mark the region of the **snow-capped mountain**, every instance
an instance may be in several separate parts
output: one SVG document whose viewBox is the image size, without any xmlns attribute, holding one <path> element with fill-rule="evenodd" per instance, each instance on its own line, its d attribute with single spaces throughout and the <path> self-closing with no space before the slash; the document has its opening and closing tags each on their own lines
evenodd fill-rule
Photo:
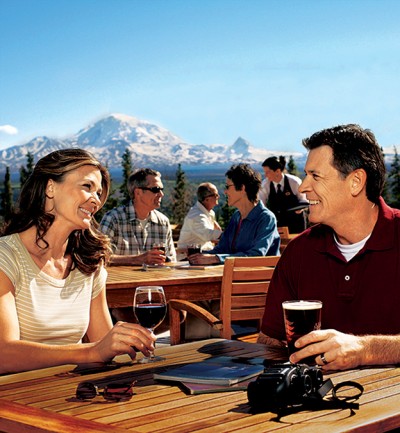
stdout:
<svg viewBox="0 0 400 433">
<path fill-rule="evenodd" d="M 4 171 L 6 166 L 10 167 L 11 173 L 17 171 L 21 166 L 26 164 L 26 156 L 29 151 L 33 154 L 35 162 L 53 150 L 71 147 L 78 147 L 86 149 L 91 152 L 111 169 L 121 167 L 121 158 L 126 148 L 130 150 L 134 167 L 147 166 L 156 168 L 168 166 L 176 166 L 178 162 L 186 166 L 197 166 L 207 164 L 226 164 L 241 162 L 259 164 L 266 158 L 272 155 L 283 154 L 289 155 L 289 152 L 270 151 L 253 147 L 248 141 L 240 136 L 232 145 L 220 144 L 190 144 L 166 129 L 152 123 L 122 114 L 113 114 L 91 124 L 74 135 L 61 140 L 44 137 L 37 137 L 25 144 L 11 147 L 0 151 L 0 171 Z M 295 158 L 303 155 L 291 153 Z"/>
</svg>

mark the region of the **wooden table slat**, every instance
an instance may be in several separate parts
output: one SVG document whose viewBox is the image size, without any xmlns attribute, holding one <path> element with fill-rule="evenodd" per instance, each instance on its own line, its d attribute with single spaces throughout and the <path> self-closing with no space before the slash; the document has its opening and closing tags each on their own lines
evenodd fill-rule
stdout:
<svg viewBox="0 0 400 433">
<path fill-rule="evenodd" d="M 358 369 L 333 373 L 329 375 L 335 383 L 347 380 L 357 380 L 366 389 L 360 400 L 360 409 L 351 414 L 349 409 L 337 410 L 302 411 L 286 415 L 279 420 L 276 414 L 269 412 L 253 415 L 248 404 L 246 392 L 219 393 L 188 396 L 179 387 L 153 381 L 152 373 L 168 366 L 191 362 L 222 354 L 226 355 L 275 358 L 279 353 L 267 350 L 265 346 L 235 341 L 214 339 L 195 343 L 161 348 L 157 350 L 168 359 L 153 366 L 135 364 L 104 373 L 95 372 L 82 376 L 71 375 L 74 366 L 69 365 L 0 377 L 0 431 L 28 433 L 60 432 L 107 433 L 137 432 L 172 433 L 200 432 L 204 433 L 255 432 L 335 432 L 356 431 L 369 432 L 386 431 L 400 427 L 399 401 L 400 397 L 400 369 L 394 366 Z M 74 398 L 76 386 L 80 381 L 91 380 L 98 384 L 134 378 L 138 378 L 134 395 L 130 401 L 117 403 L 104 401 L 100 396 L 91 401 L 81 402 Z M 126 361 L 127 357 L 118 357 L 119 362 Z"/>
</svg>

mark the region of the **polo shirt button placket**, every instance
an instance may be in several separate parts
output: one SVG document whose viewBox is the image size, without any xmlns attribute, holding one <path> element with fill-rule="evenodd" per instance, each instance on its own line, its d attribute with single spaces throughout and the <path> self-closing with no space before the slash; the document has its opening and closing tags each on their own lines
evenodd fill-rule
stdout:
<svg viewBox="0 0 400 433">
<path fill-rule="evenodd" d="M 341 288 L 339 289 L 338 294 L 339 298 L 346 302 L 350 302 L 353 300 L 354 296 L 354 288 L 352 283 L 351 282 L 351 277 L 349 274 L 345 274 L 343 278 L 344 278 L 344 281 L 342 285 L 341 283 Z"/>
</svg>

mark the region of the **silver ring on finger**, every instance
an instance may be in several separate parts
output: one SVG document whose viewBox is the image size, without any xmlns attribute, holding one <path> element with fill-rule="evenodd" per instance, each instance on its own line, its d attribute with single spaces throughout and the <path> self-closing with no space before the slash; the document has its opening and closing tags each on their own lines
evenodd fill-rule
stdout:
<svg viewBox="0 0 400 433">
<path fill-rule="evenodd" d="M 323 352 L 321 355 L 320 353 L 320 356 L 321 360 L 324 365 L 327 365 L 329 362 L 326 360 L 325 355 Z"/>
</svg>

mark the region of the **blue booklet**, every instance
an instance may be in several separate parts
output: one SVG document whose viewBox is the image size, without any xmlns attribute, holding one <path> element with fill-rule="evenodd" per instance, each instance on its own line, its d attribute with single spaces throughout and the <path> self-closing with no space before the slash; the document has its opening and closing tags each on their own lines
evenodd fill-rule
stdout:
<svg viewBox="0 0 400 433">
<path fill-rule="evenodd" d="M 256 376 L 264 372 L 264 365 L 261 363 L 252 364 L 250 358 L 247 362 L 242 358 L 236 358 L 224 356 L 210 358 L 203 361 L 184 365 L 177 367 L 168 369 L 167 371 L 154 374 L 154 379 L 161 380 L 179 382 L 196 383 L 220 385 L 232 385 Z"/>
</svg>

